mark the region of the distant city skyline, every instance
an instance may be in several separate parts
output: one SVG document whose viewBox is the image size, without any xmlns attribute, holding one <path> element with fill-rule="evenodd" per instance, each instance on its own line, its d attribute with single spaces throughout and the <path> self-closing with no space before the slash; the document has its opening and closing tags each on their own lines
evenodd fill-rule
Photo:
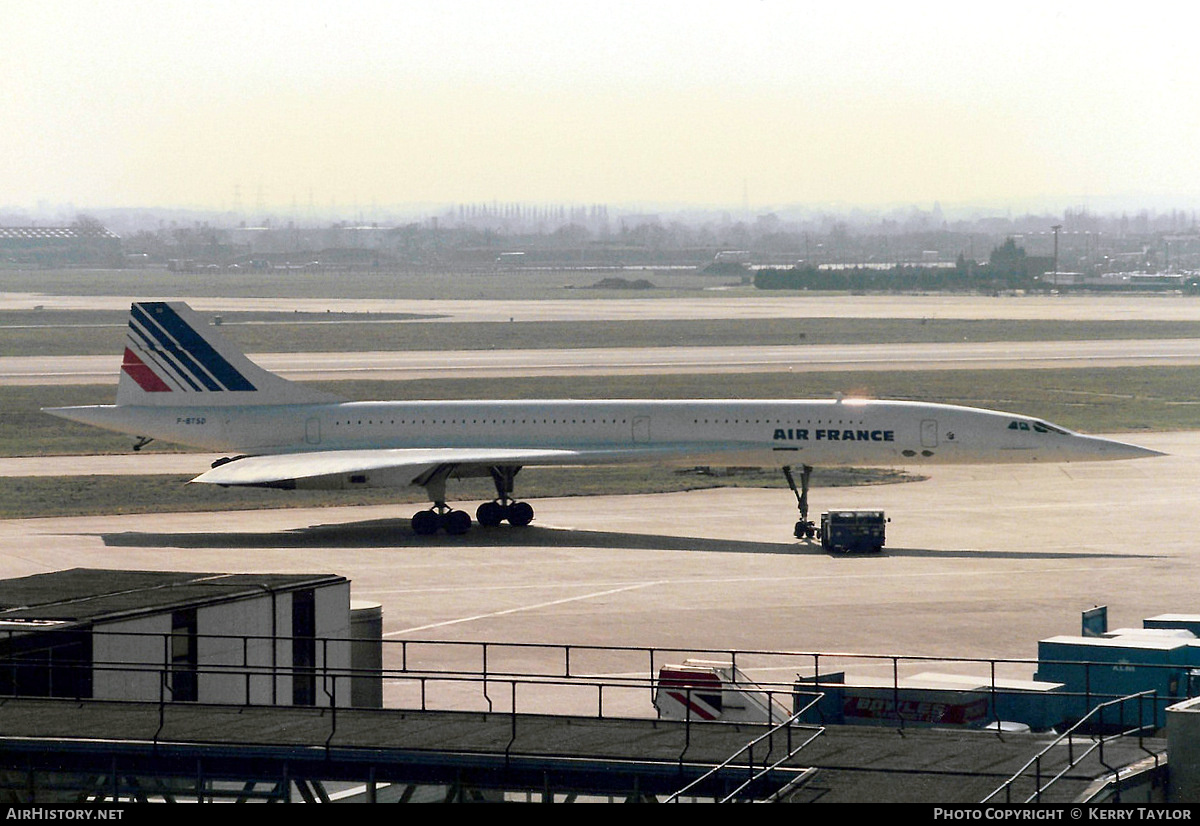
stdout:
<svg viewBox="0 0 1200 826">
<path fill-rule="evenodd" d="M 0 64 L 7 85 L 0 136 L 0 210 L 160 207 L 242 212 L 349 214 L 403 208 L 432 214 L 463 203 L 598 204 L 629 210 L 725 209 L 746 214 L 793 208 L 842 210 L 904 208 L 1000 211 L 1187 209 L 1200 208 L 1200 79 L 1191 59 L 1200 9 L 1154 1 L 1131 7 L 1016 2 L 994 9 L 952 2 L 823 5 L 785 2 L 397 3 L 214 2 L 187 4 L 0 1 L 7 37 Z"/>
</svg>

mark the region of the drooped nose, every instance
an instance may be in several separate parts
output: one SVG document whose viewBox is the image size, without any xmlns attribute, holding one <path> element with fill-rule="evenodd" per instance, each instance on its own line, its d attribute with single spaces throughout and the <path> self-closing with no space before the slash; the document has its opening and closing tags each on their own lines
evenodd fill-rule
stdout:
<svg viewBox="0 0 1200 826">
<path fill-rule="evenodd" d="M 1162 452 L 1121 441 L 1092 436 L 1081 436 L 1086 452 L 1093 453 L 1097 459 L 1116 460 L 1146 458 L 1167 455 Z"/>
</svg>

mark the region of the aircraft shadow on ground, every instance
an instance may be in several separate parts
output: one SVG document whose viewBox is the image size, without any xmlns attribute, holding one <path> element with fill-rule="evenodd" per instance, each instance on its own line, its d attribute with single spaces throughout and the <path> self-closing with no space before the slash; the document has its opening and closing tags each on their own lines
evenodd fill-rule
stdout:
<svg viewBox="0 0 1200 826">
<path fill-rule="evenodd" d="M 383 519 L 366 521 L 317 525 L 289 530 L 265 532 L 217 531 L 179 533 L 134 531 L 100 534 L 107 547 L 181 548 L 186 549 L 295 548 L 376 548 L 382 550 L 418 550 L 428 548 L 476 548 L 565 547 L 754 554 L 830 556 L 817 542 L 789 539 L 782 541 L 754 541 L 531 526 L 523 528 L 476 528 L 464 535 L 416 536 L 405 519 Z M 1097 559 L 1110 558 L 1147 560 L 1144 554 L 1047 551 L 955 549 L 886 548 L 880 553 L 833 555 L 844 560 L 869 560 L 878 556 L 957 559 Z"/>
<path fill-rule="evenodd" d="M 129 531 L 100 535 L 107 547 L 160 547 L 198 549 L 275 548 L 377 548 L 381 550 L 416 550 L 428 548 L 464 548 L 573 547 L 768 554 L 792 554 L 805 552 L 805 546 L 796 542 L 760 542 L 603 531 L 579 530 L 533 526 L 521 528 L 474 528 L 465 535 L 416 536 L 406 520 L 377 520 L 320 525 L 276 532 L 201 532 L 179 533 Z"/>
</svg>

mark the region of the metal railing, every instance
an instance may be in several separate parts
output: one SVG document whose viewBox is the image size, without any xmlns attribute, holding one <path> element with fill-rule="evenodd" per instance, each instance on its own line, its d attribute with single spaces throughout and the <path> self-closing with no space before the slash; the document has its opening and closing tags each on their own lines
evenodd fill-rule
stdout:
<svg viewBox="0 0 1200 826">
<path fill-rule="evenodd" d="M 502 749 L 505 761 L 521 755 L 522 725 L 539 725 L 533 716 L 586 716 L 605 721 L 654 718 L 653 692 L 659 687 L 658 668 L 693 657 L 728 663 L 732 674 L 786 672 L 788 681 L 726 682 L 724 688 L 761 693 L 767 719 L 755 722 L 750 741 L 727 758 L 698 763 L 688 757 L 696 731 L 713 723 L 693 719 L 689 708 L 680 724 L 683 745 L 672 759 L 680 772 L 748 772 L 735 796 L 775 770 L 826 729 L 830 690 L 844 687 L 843 677 L 831 669 L 848 667 L 880 676 L 875 689 L 891 694 L 891 708 L 877 722 L 903 726 L 925 722 L 907 714 L 901 701 L 905 680 L 919 668 L 951 663 L 972 666 L 981 687 L 963 692 L 988 695 L 988 720 L 999 722 L 998 705 L 1006 694 L 1038 693 L 1005 686 L 1001 674 L 1052 666 L 1076 667 L 1083 691 L 1056 691 L 1042 696 L 1070 707 L 1069 719 L 1083 718 L 1053 743 L 1067 745 L 1069 764 L 1059 772 L 1048 747 L 986 799 L 1011 798 L 1022 779 L 1033 780 L 1032 802 L 1075 765 L 1095 754 L 1102 767 L 1120 777 L 1105 761 L 1105 742 L 1136 735 L 1146 755 L 1155 755 L 1140 740 L 1158 727 L 1165 704 L 1184 697 L 1150 690 L 1119 697 L 1094 690 L 1113 663 L 808 652 L 414 640 L 369 640 L 383 649 L 383 669 L 354 668 L 351 651 L 362 639 L 316 637 L 313 662 L 295 666 L 291 659 L 293 637 L 257 635 L 191 635 L 197 647 L 195 662 L 173 660 L 173 643 L 186 635 L 168 632 L 7 631 L 0 634 L 0 697 L 98 699 L 96 687 L 140 686 L 144 694 L 109 701 L 137 700 L 154 703 L 158 718 L 130 737 L 158 744 L 173 730 L 175 710 L 199 705 L 287 707 L 294 678 L 312 679 L 314 690 L 309 704 L 320 711 L 310 724 L 327 749 L 354 747 L 338 745 L 339 718 L 348 706 L 354 680 L 377 681 L 391 693 L 386 708 L 461 713 L 480 703 L 486 715 L 504 715 L 508 738 Z M 183 702 L 174 696 L 179 673 L 191 674 L 200 690 L 195 701 Z M 1177 665 L 1137 665 L 1155 676 L 1164 668 L 1186 688 L 1188 668 Z M 1110 724 L 1112 711 L 1118 712 L 1118 735 L 1094 737 L 1088 727 Z M 772 759 L 775 738 L 787 734 L 784 757 Z M 1137 725 L 1126 726 L 1123 714 L 1137 701 Z M 796 711 L 799 695 L 816 696 Z M 206 690 L 217 685 L 225 693 L 218 697 Z M 675 794 L 686 796 L 691 784 Z"/>
<path fill-rule="evenodd" d="M 736 765 L 740 768 L 744 766 L 748 777 L 717 801 L 723 803 L 738 799 L 742 792 L 794 758 L 805 747 L 825 732 L 825 726 L 807 726 L 799 724 L 800 719 L 822 700 L 825 695 L 818 693 L 807 703 L 788 718 L 752 740 L 732 755 L 665 799 L 663 802 L 679 802 L 709 781 L 721 771 Z M 774 739 L 781 730 L 786 735 L 786 745 L 783 756 L 771 763 L 767 762 L 774 751 Z M 768 745 L 760 766 L 756 767 L 753 751 L 764 742 Z M 799 744 L 794 741 L 794 734 L 798 728 L 809 733 Z M 736 763 L 743 753 L 747 756 L 744 764 Z"/>
<path fill-rule="evenodd" d="M 364 641 L 347 638 L 316 638 L 314 663 L 297 666 L 291 662 L 291 636 L 195 634 L 198 653 L 195 664 L 172 662 L 172 642 L 184 635 L 168 632 L 126 632 L 98 629 L 94 631 L 6 631 L 0 635 L 0 696 L 64 696 L 76 699 L 92 698 L 112 687 L 104 678 L 120 672 L 122 685 L 146 685 L 141 700 L 172 702 L 176 674 L 195 673 L 202 689 L 220 686 L 221 693 L 201 700 L 248 705 L 291 705 L 287 692 L 295 676 L 314 680 L 317 691 L 311 705 L 346 706 L 352 680 L 380 680 L 395 693 L 405 683 L 416 686 L 415 707 L 431 710 L 430 688 L 439 683 L 477 682 L 487 711 L 507 702 L 517 706 L 517 686 L 578 686 L 593 681 L 597 714 L 603 717 L 607 694 L 632 687 L 649 688 L 662 665 L 692 657 L 728 662 L 735 673 L 787 673 L 788 682 L 759 681 L 786 693 L 796 692 L 799 678 L 803 690 L 820 690 L 842 685 L 843 679 L 831 669 L 849 666 L 861 672 L 885 675 L 873 689 L 891 693 L 891 706 L 881 719 L 901 727 L 926 721 L 907 713 L 901 701 L 906 676 L 918 668 L 951 664 L 986 672 L 986 676 L 974 675 L 982 687 L 962 691 L 987 694 L 987 720 L 1000 721 L 998 705 L 1003 696 L 1035 692 L 1003 685 L 1002 671 L 1029 673 L 1041 666 L 1069 666 L 1081 669 L 1082 691 L 1058 692 L 1051 696 L 1076 700 L 1079 711 L 1065 715 L 1074 720 L 1098 704 L 1120 698 L 1119 694 L 1097 691 L 1095 673 L 1112 671 L 1113 663 L 1042 661 L 1012 658 L 964 658 L 818 652 L 712 649 L 672 649 L 645 647 L 419 640 L 373 640 L 383 649 L 383 670 L 354 669 L 350 649 Z M 1153 674 L 1181 675 L 1177 692 L 1157 691 L 1152 725 L 1162 726 L 1161 712 L 1167 703 L 1187 698 L 1186 667 L 1165 664 L 1136 666 Z M 96 658 L 71 647 L 87 637 L 87 654 L 98 648 L 115 653 Z M 523 710 L 555 714 L 555 708 L 531 708 L 523 698 Z M 502 683 L 506 691 L 497 696 L 493 689 Z"/>
<path fill-rule="evenodd" d="M 633 690 L 648 699 L 658 682 L 647 677 L 615 680 L 502 677 L 490 676 L 488 681 L 505 684 L 511 695 L 509 710 L 485 713 L 439 712 L 478 724 L 478 741 L 459 742 L 454 749 L 457 754 L 500 759 L 506 767 L 528 759 L 585 761 L 601 765 L 611 761 L 626 767 L 638 761 L 670 768 L 682 778 L 702 771 L 705 777 L 722 772 L 751 772 L 745 783 L 772 782 L 780 786 L 793 779 L 794 772 L 775 777 L 770 774 L 816 735 L 814 727 L 801 727 L 809 735 L 796 745 L 792 734 L 802 710 L 780 721 L 726 723 L 690 719 L 654 723 L 655 731 L 662 732 L 658 748 L 639 755 L 612 756 L 586 748 L 541 747 L 547 719 L 556 716 L 522 713 L 519 694 L 563 685 L 595 692 L 595 720 L 628 722 L 627 717 L 607 711 L 604 698 L 611 692 Z M 121 731 L 112 735 L 127 744 L 142 742 L 157 748 L 168 745 L 225 746 L 231 741 L 206 734 L 211 728 L 190 729 L 188 710 L 197 708 L 226 709 L 224 704 L 172 702 L 167 682 L 168 670 L 159 668 L 159 699 L 142 715 L 130 715 L 129 710 L 139 704 L 126 700 L 94 700 L 124 708 Z M 298 744 L 320 747 L 333 759 L 356 753 L 378 751 L 378 747 L 356 741 L 354 735 L 339 739 L 339 720 L 350 710 L 337 706 L 337 681 L 347 675 L 331 675 L 326 692 L 329 706 L 309 709 L 305 729 L 292 723 L 282 729 L 286 737 L 257 737 L 246 745 L 294 749 Z M 696 755 L 696 727 L 721 728 L 731 737 L 750 741 L 724 761 Z M 424 682 L 432 679 L 479 688 L 485 680 L 479 675 L 390 675 L 395 678 Z M 441 754 L 445 749 L 441 744 L 404 742 L 402 737 L 392 744 L 410 753 Z M 767 689 L 770 708 L 775 708 L 781 697 L 792 698 L 792 691 Z M 773 763 L 766 762 L 783 736 L 784 756 Z M 93 666 L 102 671 L 127 672 L 128 665 Z M 103 740 L 105 736 L 92 726 L 90 738 Z M 499 717 L 500 727 L 489 724 L 492 717 Z M 737 758 L 747 754 L 744 766 Z M 765 745 L 765 755 L 755 751 Z M 649 723 L 643 716 L 635 721 Z M 307 740 L 299 733 L 308 731 Z M 147 674 L 145 667 L 136 673 Z"/>
<path fill-rule="evenodd" d="M 1023 800 L 1016 801 L 1024 804 L 1040 802 L 1043 793 L 1091 755 L 1095 753 L 1102 768 L 1112 773 L 1114 781 L 1120 781 L 1119 770 L 1108 765 L 1104 756 L 1105 744 L 1137 735 L 1139 747 L 1158 765 L 1159 755 L 1144 746 L 1143 738 L 1149 728 L 1145 718 L 1145 700 L 1157 701 L 1156 691 L 1144 691 L 1100 703 L 1023 766 L 1011 777 L 980 802 L 986 804 L 1004 793 L 1004 803 L 1012 803 L 1013 789 L 1017 783 L 1026 778 L 1033 780 L 1033 792 Z M 1045 768 L 1065 742 L 1067 749 L 1067 761 L 1058 771 L 1051 774 Z M 1104 734 L 1105 724 L 1104 713 L 1114 707 L 1120 709 L 1116 732 L 1108 735 Z M 1137 724 L 1126 728 L 1124 717 L 1125 706 L 1132 701 L 1137 703 Z M 1095 728 L 1100 732 L 1095 734 L 1081 734 L 1082 730 Z M 1044 784 L 1043 779 L 1048 773 L 1049 777 Z"/>
<path fill-rule="evenodd" d="M 809 687 L 833 686 L 841 682 L 832 670 L 849 664 L 867 672 L 886 672 L 888 681 L 875 687 L 892 689 L 894 699 L 902 689 L 915 687 L 903 685 L 907 673 L 918 667 L 953 665 L 970 667 L 974 678 L 978 679 L 989 699 L 989 707 L 994 710 L 997 698 L 1006 693 L 1034 693 L 1029 689 L 1004 685 L 1003 669 L 1025 672 L 1017 679 L 1028 680 L 1031 673 L 1048 666 L 1070 666 L 1082 669 L 1082 684 L 1079 691 L 1063 692 L 1060 696 L 1082 697 L 1086 708 L 1103 701 L 1125 695 L 1097 689 L 1096 672 L 1112 672 L 1114 663 L 1082 660 L 1043 660 L 1024 658 L 984 658 L 860 653 L 710 649 L 676 649 L 643 647 L 458 641 L 396 640 L 402 651 L 401 670 L 412 670 L 413 651 L 425 648 L 476 650 L 480 674 L 511 675 L 531 672 L 497 668 L 492 665 L 498 651 L 533 651 L 557 653 L 558 668 L 537 673 L 567 677 L 580 673 L 573 664 L 584 654 L 622 654 L 643 660 L 647 673 L 653 674 L 673 656 L 677 663 L 681 657 L 721 658 L 735 669 L 747 672 L 760 670 L 747 662 L 768 660 L 795 675 L 812 674 L 803 678 Z M 1190 669 L 1182 664 L 1138 664 L 1137 669 L 1156 674 L 1182 675 Z M 1158 691 L 1160 699 L 1169 702 L 1188 698 L 1186 686 L 1181 679 L 1178 691 Z M 913 721 L 898 710 L 894 721 L 900 725 Z M 419 669 L 430 674 L 438 670 L 422 664 Z"/>
</svg>

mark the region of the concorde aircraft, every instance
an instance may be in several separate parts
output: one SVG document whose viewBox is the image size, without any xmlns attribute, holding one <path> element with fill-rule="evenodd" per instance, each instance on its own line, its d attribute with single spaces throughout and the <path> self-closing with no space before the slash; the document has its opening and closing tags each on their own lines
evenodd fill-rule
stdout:
<svg viewBox="0 0 1200 826">
<path fill-rule="evenodd" d="M 526 466 L 590 466 L 628 464 L 692 466 L 759 466 L 780 467 L 798 502 L 797 538 L 812 537 L 815 528 L 808 518 L 809 475 L 814 466 L 914 466 L 937 463 L 1065 462 L 1126 459 L 1160 455 L 1138 446 L 1073 432 L 1029 416 L 944 404 L 840 398 L 829 400 L 508 400 L 353 402 L 294 383 L 259 367 L 182 302 L 144 302 L 132 304 L 115 405 L 46 408 L 53 415 L 140 437 L 134 449 L 157 439 L 231 454 L 191 481 L 195 483 L 292 489 L 345 489 L 416 486 L 424 488 L 433 505 L 411 518 L 415 534 L 462 533 L 471 528 L 470 514 L 446 505 L 449 478 L 492 477 L 497 498 L 478 507 L 475 518 L 482 526 L 529 525 L 533 507 L 513 498 L 515 476 Z M 799 489 L 792 468 L 799 468 Z"/>
</svg>

